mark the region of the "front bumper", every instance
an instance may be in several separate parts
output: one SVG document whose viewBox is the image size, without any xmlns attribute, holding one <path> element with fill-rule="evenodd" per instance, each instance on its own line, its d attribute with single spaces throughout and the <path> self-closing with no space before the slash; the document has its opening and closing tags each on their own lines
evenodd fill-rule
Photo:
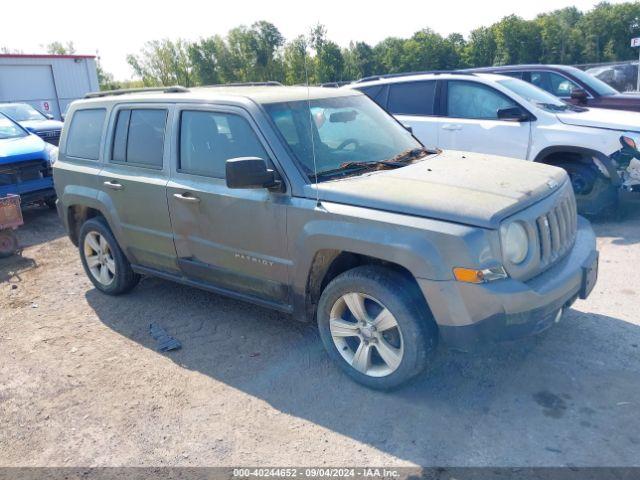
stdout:
<svg viewBox="0 0 640 480">
<path fill-rule="evenodd" d="M 575 245 L 570 252 L 561 260 L 548 270 L 525 283 L 511 278 L 477 285 L 452 281 L 436 281 L 417 279 L 437 322 L 444 341 L 453 347 L 467 349 L 480 342 L 507 340 L 538 333 L 552 325 L 559 317 L 557 312 L 568 307 L 582 294 L 588 294 L 592 285 L 585 285 L 585 279 L 593 283 L 597 274 L 597 256 L 595 236 L 589 223 L 579 216 Z"/>
</svg>

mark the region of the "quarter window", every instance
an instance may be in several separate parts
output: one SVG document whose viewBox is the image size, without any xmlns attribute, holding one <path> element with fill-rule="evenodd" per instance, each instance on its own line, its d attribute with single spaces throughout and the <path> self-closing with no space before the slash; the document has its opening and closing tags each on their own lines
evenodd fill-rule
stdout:
<svg viewBox="0 0 640 480">
<path fill-rule="evenodd" d="M 497 114 L 498 110 L 511 107 L 516 107 L 517 104 L 501 93 L 492 88 L 482 84 L 465 81 L 449 81 L 447 91 L 447 111 L 449 117 L 458 118 L 481 119 L 498 119 Z"/>
<path fill-rule="evenodd" d="M 156 168 L 162 168 L 163 163 L 164 139 L 167 115 L 167 109 L 123 109 L 118 112 L 113 140 L 112 161 L 116 162 L 133 164 L 141 166 Z"/>
<path fill-rule="evenodd" d="M 434 102 L 436 81 L 424 81 L 422 82 L 406 82 L 390 84 L 389 97 L 388 103 L 390 112 L 394 114 L 417 115 L 434 115 Z"/>
<path fill-rule="evenodd" d="M 252 127 L 246 120 L 238 115 L 223 113 L 200 111 L 183 111 L 181 115 L 180 134 L 180 153 L 179 168 L 181 172 L 218 178 L 224 178 L 226 160 L 241 157 L 258 157 L 266 160 L 268 156 Z"/>
<path fill-rule="evenodd" d="M 375 85 L 367 87 L 360 88 L 359 90 L 365 94 L 376 103 L 383 108 L 386 108 L 387 98 L 387 85 L 381 84 L 383 85 Z"/>
<path fill-rule="evenodd" d="M 103 126 L 106 113 L 106 109 L 85 109 L 76 111 L 73 116 L 67 137 L 66 153 L 68 156 L 91 160 L 98 160 Z"/>
</svg>

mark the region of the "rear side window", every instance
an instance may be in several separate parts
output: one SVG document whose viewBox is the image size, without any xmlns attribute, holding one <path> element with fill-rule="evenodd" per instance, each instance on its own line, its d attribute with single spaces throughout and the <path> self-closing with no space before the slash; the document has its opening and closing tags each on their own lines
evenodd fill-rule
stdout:
<svg viewBox="0 0 640 480">
<path fill-rule="evenodd" d="M 67 136 L 66 153 L 68 156 L 91 160 L 98 160 L 102 131 L 106 113 L 106 109 L 85 109 L 83 110 L 77 110 L 73 115 Z"/>
<path fill-rule="evenodd" d="M 386 109 L 387 97 L 388 86 L 383 84 L 384 85 L 375 85 L 367 87 L 360 88 L 359 90 L 366 95 L 380 106 Z"/>
<path fill-rule="evenodd" d="M 389 111 L 394 114 L 419 115 L 434 115 L 434 102 L 436 81 L 424 81 L 422 82 L 407 82 L 390 84 L 388 107 Z"/>
<path fill-rule="evenodd" d="M 116 162 L 133 164 L 146 167 L 161 168 L 163 163 L 164 139 L 167 115 L 167 110 L 161 109 L 123 109 L 118 112 L 112 147 L 112 161 Z"/>
<path fill-rule="evenodd" d="M 240 157 L 258 157 L 266 160 L 268 156 L 252 127 L 244 118 L 234 114 L 200 111 L 183 111 L 181 115 L 180 134 L 180 153 L 179 168 L 181 172 L 218 178 L 225 178 L 225 164 L 228 159 Z"/>
</svg>

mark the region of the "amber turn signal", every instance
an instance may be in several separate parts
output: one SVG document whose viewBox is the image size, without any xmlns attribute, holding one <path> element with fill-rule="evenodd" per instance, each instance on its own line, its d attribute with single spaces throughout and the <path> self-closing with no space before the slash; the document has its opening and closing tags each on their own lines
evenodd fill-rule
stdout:
<svg viewBox="0 0 640 480">
<path fill-rule="evenodd" d="M 485 281 L 484 277 L 484 273 L 480 270 L 471 269 L 459 267 L 453 269 L 454 276 L 457 281 L 468 283 L 482 283 Z"/>
</svg>

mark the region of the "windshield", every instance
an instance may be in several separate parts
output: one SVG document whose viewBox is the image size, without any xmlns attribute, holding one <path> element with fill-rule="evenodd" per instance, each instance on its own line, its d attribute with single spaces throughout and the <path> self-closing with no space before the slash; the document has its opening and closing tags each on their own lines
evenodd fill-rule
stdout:
<svg viewBox="0 0 640 480">
<path fill-rule="evenodd" d="M 405 129 L 388 114 L 364 95 L 268 104 L 265 108 L 301 166 L 310 178 L 314 178 L 314 152 L 318 174 L 335 170 L 351 162 L 361 162 L 372 163 L 389 160 L 412 149 L 421 149 L 422 145 Z"/>
<path fill-rule="evenodd" d="M 507 88 L 521 97 L 545 110 L 553 112 L 564 111 L 574 108 L 551 94 L 527 82 L 516 79 L 506 79 L 504 80 L 499 80 L 498 83 Z"/>
<path fill-rule="evenodd" d="M 0 105 L 0 112 L 4 113 L 14 120 L 19 122 L 23 121 L 34 120 L 45 120 L 47 119 L 44 115 L 28 104 L 8 104 L 4 105 Z"/>
<path fill-rule="evenodd" d="M 618 94 L 619 92 L 615 89 L 606 83 L 596 77 L 577 68 L 568 67 L 568 69 L 572 75 L 573 75 L 581 81 L 586 84 L 600 95 L 603 96 L 609 96 Z"/>
<path fill-rule="evenodd" d="M 0 115 L 0 139 L 14 138 L 26 136 L 27 134 L 23 129 L 9 119 L 2 115 Z"/>
</svg>

